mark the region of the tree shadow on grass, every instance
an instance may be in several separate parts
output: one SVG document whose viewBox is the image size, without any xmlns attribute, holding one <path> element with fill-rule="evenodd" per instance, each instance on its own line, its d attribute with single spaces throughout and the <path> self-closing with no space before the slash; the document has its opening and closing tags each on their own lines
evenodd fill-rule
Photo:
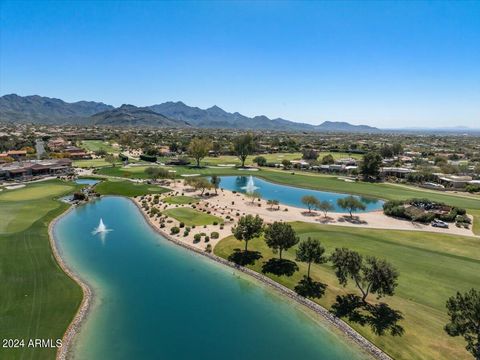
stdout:
<svg viewBox="0 0 480 360">
<path fill-rule="evenodd" d="M 252 265 L 256 262 L 255 261 L 261 258 L 262 258 L 262 256 L 260 252 L 256 251 L 241 251 L 241 250 L 237 248 L 238 249 L 234 249 L 234 251 L 228 258 L 228 260 L 233 262 L 238 265 L 244 266 L 248 265 Z"/>
<path fill-rule="evenodd" d="M 336 303 L 332 305 L 332 310 L 335 315 L 339 317 L 346 317 L 349 321 L 358 323 L 363 326 L 365 325 L 369 325 L 375 334 L 381 336 L 388 332 L 393 336 L 402 336 L 404 333 L 404 328 L 397 323 L 404 318 L 403 317 L 402 313 L 389 307 L 386 303 L 373 304 L 363 303 L 360 297 L 353 294 L 348 294 L 344 296 L 336 296 Z"/>
<path fill-rule="evenodd" d="M 285 259 L 272 258 L 263 264 L 262 269 L 262 273 L 271 273 L 275 275 L 282 276 L 282 275 L 291 276 L 298 270 L 298 266 L 295 262 Z"/>
<path fill-rule="evenodd" d="M 387 331 L 393 336 L 401 336 L 404 334 L 404 330 L 402 326 L 398 325 L 398 321 L 402 320 L 403 316 L 401 312 L 397 310 L 390 308 L 386 303 L 380 303 L 375 305 L 367 305 L 366 308 L 370 315 L 368 317 L 368 323 L 371 327 L 373 332 L 377 335 L 384 335 Z"/>
<path fill-rule="evenodd" d="M 313 281 L 313 279 L 304 276 L 294 288 L 295 292 L 301 296 L 308 298 L 320 298 L 324 295 L 327 285 L 320 282 Z"/>
</svg>

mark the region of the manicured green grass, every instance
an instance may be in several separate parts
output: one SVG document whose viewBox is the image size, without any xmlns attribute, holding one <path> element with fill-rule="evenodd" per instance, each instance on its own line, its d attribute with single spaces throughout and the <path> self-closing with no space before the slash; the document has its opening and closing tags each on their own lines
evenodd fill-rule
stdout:
<svg viewBox="0 0 480 360">
<path fill-rule="evenodd" d="M 46 197 L 53 197 L 61 195 L 67 191 L 71 190 L 71 185 L 63 182 L 57 181 L 50 181 L 46 182 L 31 183 L 25 186 L 25 187 L 13 190 L 3 190 L 0 194 L 0 201 L 16 201 L 33 200 L 42 199 Z"/>
<path fill-rule="evenodd" d="M 80 146 L 85 149 L 89 151 L 96 152 L 94 151 L 104 150 L 108 153 L 118 153 L 119 149 L 116 147 L 112 146 L 112 144 L 108 142 L 100 140 L 85 140 L 81 142 Z"/>
<path fill-rule="evenodd" d="M 446 299 L 459 291 L 464 291 L 480 284 L 480 238 L 464 237 L 422 232 L 367 229 L 299 223 L 293 223 L 295 228 L 302 240 L 308 237 L 319 238 L 329 254 L 337 247 L 345 247 L 356 250 L 365 255 L 375 255 L 392 263 L 398 270 L 400 274 L 398 287 L 395 296 L 381 299 L 393 308 L 402 312 L 405 319 L 399 324 L 405 328 L 405 335 L 397 338 L 390 335 L 377 336 L 368 328 L 351 322 L 353 327 L 396 359 L 471 359 L 464 349 L 465 345 L 461 339 L 448 337 L 442 328 L 448 320 L 445 307 Z M 326 295 L 317 302 L 329 309 L 337 296 L 350 292 L 359 293 L 351 284 L 346 289 L 339 285 L 330 264 L 312 265 L 312 277 L 316 280 L 328 284 Z M 260 272 L 263 263 L 272 257 L 276 257 L 260 238 L 249 242 L 249 249 L 260 251 L 264 257 L 249 267 Z M 214 250 L 217 255 L 226 258 L 237 248 L 242 250 L 244 245 L 233 237 L 229 237 L 220 241 Z M 292 277 L 268 275 L 273 279 L 290 288 L 294 287 L 306 272 L 306 264 L 297 262 L 300 268 Z M 284 257 L 294 261 L 295 249 L 290 249 Z M 369 300 L 375 302 L 375 297 L 370 295 Z"/>
<path fill-rule="evenodd" d="M 146 184 L 136 183 L 127 180 L 123 180 L 109 179 L 110 180 L 103 181 L 95 186 L 95 190 L 102 195 L 118 195 L 125 196 L 129 197 L 138 196 L 149 194 L 156 194 L 168 192 L 169 190 L 159 186 Z"/>
<path fill-rule="evenodd" d="M 179 207 L 181 208 L 174 208 L 163 211 L 162 213 L 171 217 L 181 222 L 185 223 L 185 225 L 190 226 L 194 225 L 198 226 L 205 225 L 211 225 L 215 222 L 219 223 L 217 224 L 223 223 L 223 219 L 219 218 L 219 217 L 204 213 L 195 209 L 189 208 Z"/>
<path fill-rule="evenodd" d="M 473 215 L 474 219 L 473 220 L 473 225 L 472 229 L 475 235 L 480 235 L 480 210 L 470 210 L 470 214 Z"/>
<path fill-rule="evenodd" d="M 58 207 L 58 202 L 50 199 L 60 196 L 67 192 L 72 191 L 73 188 L 71 184 L 65 183 L 57 180 L 29 184 L 25 187 L 14 190 L 3 190 L 0 194 L 0 234 L 7 234 L 24 230 L 30 226 L 34 222 L 44 216 L 44 215 Z"/>
<path fill-rule="evenodd" d="M 77 310 L 82 298 L 81 288 L 60 269 L 51 252 L 48 231 L 50 221 L 67 209 L 69 206 L 53 199 L 71 192 L 78 186 L 54 180 L 29 185 L 25 188 L 12 191 L 13 193 L 0 195 L 0 218 L 2 222 L 0 226 L 0 281 L 2 288 L 0 298 L 0 339 L 36 339 L 60 339 Z M 23 347 L 16 349 L 0 348 L 0 359 L 54 359 L 56 349 Z"/>
<path fill-rule="evenodd" d="M 91 168 L 108 167 L 112 167 L 111 163 L 106 162 L 103 158 L 97 158 L 99 159 L 95 159 L 77 160 L 73 161 L 73 165 L 74 167 L 85 168 Z M 116 164 L 121 165 L 121 161 L 117 161 Z"/>
<path fill-rule="evenodd" d="M 176 166 L 172 167 L 161 167 L 171 170 L 175 170 L 175 174 L 179 177 L 184 174 L 199 174 L 203 176 L 220 175 L 245 175 L 250 172 L 240 170 L 233 168 L 213 168 L 205 167 L 199 168 L 184 166 Z M 102 168 L 98 170 L 98 174 L 118 177 L 131 178 L 146 179 L 149 177 L 145 174 L 145 170 L 147 167 L 159 165 L 151 165 L 128 167 L 112 167 Z"/>
<path fill-rule="evenodd" d="M 289 161 L 302 159 L 302 153 L 298 152 L 293 153 L 277 153 L 269 154 L 253 155 L 248 157 L 245 163 L 246 165 L 250 165 L 254 164 L 253 159 L 257 156 L 262 156 L 270 163 L 276 163 L 281 164 L 283 160 L 289 160 Z M 202 160 L 202 165 L 234 164 L 239 165 L 241 164 L 240 160 L 235 156 L 222 155 L 217 157 L 207 157 Z M 356 154 L 329 152 L 320 152 L 318 159 L 321 160 L 325 156 L 331 154 L 335 160 L 351 157 L 351 158 L 360 159 L 363 155 Z"/>
<path fill-rule="evenodd" d="M 163 199 L 163 201 L 169 204 L 177 204 L 182 205 L 187 204 L 191 204 L 199 202 L 199 199 L 189 196 L 171 196 Z"/>
</svg>

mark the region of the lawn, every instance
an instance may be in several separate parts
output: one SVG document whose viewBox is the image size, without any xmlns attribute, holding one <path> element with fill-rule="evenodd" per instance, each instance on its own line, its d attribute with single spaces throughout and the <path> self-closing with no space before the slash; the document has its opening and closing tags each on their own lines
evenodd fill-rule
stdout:
<svg viewBox="0 0 480 360">
<path fill-rule="evenodd" d="M 47 213 L 58 207 L 58 202 L 52 200 L 46 201 L 46 199 L 60 196 L 74 189 L 70 184 L 58 181 L 49 181 L 30 184 L 23 188 L 12 190 L 3 190 L 0 194 L 0 234 L 6 234 L 16 232 L 27 229 L 34 222 L 42 217 Z"/>
<path fill-rule="evenodd" d="M 85 168 L 91 168 L 108 167 L 112 167 L 111 163 L 106 162 L 103 158 L 99 158 L 97 159 L 93 159 L 77 160 L 73 161 L 73 165 L 74 167 Z M 121 165 L 121 161 L 117 161 L 116 164 Z"/>
<path fill-rule="evenodd" d="M 117 147 L 112 146 L 112 144 L 107 141 L 97 140 L 85 140 L 80 143 L 80 147 L 84 148 L 89 151 L 95 152 L 100 150 L 104 150 L 108 153 L 119 153 L 119 148 Z"/>
<path fill-rule="evenodd" d="M 480 235 L 480 210 L 471 210 L 470 213 L 474 217 L 473 222 L 473 231 L 476 235 Z"/>
<path fill-rule="evenodd" d="M 181 208 L 174 208 L 163 211 L 162 213 L 171 217 L 183 223 L 188 226 L 196 225 L 194 226 L 210 225 L 217 221 L 218 224 L 223 223 L 223 219 L 191 208 L 179 207 Z"/>
<path fill-rule="evenodd" d="M 110 179 L 101 182 L 95 186 L 95 190 L 102 195 L 117 195 L 131 197 L 135 196 L 139 196 L 149 194 L 158 194 L 168 192 L 169 190 L 159 186 L 147 184 L 137 183 L 127 180 L 122 180 Z"/>
<path fill-rule="evenodd" d="M 54 198 L 70 193 L 77 187 L 72 184 L 54 180 L 29 185 L 25 188 L 4 192 L 0 196 L 0 253 L 0 281 L 2 285 L 0 300 L 0 339 L 8 339 L 57 339 L 62 338 L 63 334 L 74 315 L 82 299 L 81 288 L 62 271 L 52 256 L 48 233 L 48 223 L 67 209 L 68 205 L 55 200 Z M 56 349 L 46 348 L 31 348 L 25 347 L 14 349 L 0 348 L 0 359 L 54 359 Z"/>
<path fill-rule="evenodd" d="M 199 199 L 189 196 L 171 196 L 163 199 L 164 202 L 170 204 L 177 204 L 182 205 L 187 204 L 191 204 L 199 202 Z"/>
<path fill-rule="evenodd" d="M 394 337 L 390 335 L 377 336 L 368 328 L 355 323 L 350 323 L 356 330 L 397 359 L 467 359 L 471 358 L 464 348 L 465 344 L 458 338 L 451 338 L 444 333 L 443 327 L 447 320 L 445 301 L 458 290 L 464 291 L 480 284 L 480 239 L 422 232 L 363 229 L 302 223 L 293 223 L 295 228 L 301 239 L 311 237 L 320 239 L 329 254 L 337 247 L 346 247 L 356 250 L 365 255 L 374 255 L 385 259 L 393 264 L 400 272 L 399 283 L 395 296 L 381 300 L 403 313 L 404 320 L 399 323 L 405 330 L 403 337 Z M 328 284 L 326 295 L 317 302 L 329 309 L 337 296 L 351 292 L 357 293 L 356 289 L 350 285 L 345 289 L 340 286 L 330 265 L 312 265 L 312 277 L 316 280 Z M 264 257 L 249 267 L 260 272 L 263 262 L 275 256 L 261 238 L 249 242 L 249 249 L 260 251 Z M 231 236 L 220 241 L 214 250 L 217 255 L 226 258 L 237 248 L 243 249 L 243 244 Z M 273 279 L 292 289 L 306 272 L 306 264 L 297 262 L 300 269 L 292 277 L 268 275 Z M 284 257 L 294 261 L 295 249 L 290 249 Z M 369 300 L 374 303 L 375 297 L 370 295 Z"/>
<path fill-rule="evenodd" d="M 253 165 L 253 159 L 257 156 L 261 156 L 266 158 L 267 162 L 272 163 L 276 163 L 280 164 L 284 160 L 289 160 L 289 161 L 302 159 L 302 153 L 298 152 L 293 153 L 277 153 L 269 154 L 253 155 L 248 157 L 245 163 L 247 165 Z M 216 157 L 207 157 L 202 160 L 202 164 L 208 165 L 231 164 L 240 165 L 241 163 L 237 156 L 233 156 L 224 155 Z M 335 160 L 351 157 L 352 158 L 359 159 L 363 156 L 359 154 L 352 154 L 341 152 L 338 153 L 334 152 L 320 152 L 318 159 L 321 160 L 325 156 L 331 154 Z"/>
</svg>

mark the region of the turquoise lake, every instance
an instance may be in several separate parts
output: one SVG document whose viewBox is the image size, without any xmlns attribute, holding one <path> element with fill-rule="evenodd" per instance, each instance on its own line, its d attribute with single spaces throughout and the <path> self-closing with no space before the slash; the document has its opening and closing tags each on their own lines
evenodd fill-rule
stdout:
<svg viewBox="0 0 480 360">
<path fill-rule="evenodd" d="M 105 197 L 99 200 L 74 209 L 58 221 L 54 229 L 56 243 L 65 262 L 91 285 L 95 293 L 95 304 L 76 342 L 74 358 L 91 360 L 126 359 L 275 359 L 282 360 L 303 359 L 366 359 L 355 346 L 324 325 L 313 320 L 296 305 L 243 275 L 236 274 L 233 270 L 171 243 L 151 229 L 131 200 L 119 197 Z M 110 231 L 102 235 L 93 233 L 101 218 Z"/>
<path fill-rule="evenodd" d="M 269 182 L 260 178 L 252 176 L 256 190 L 263 199 L 270 200 L 277 200 L 283 204 L 303 208 L 307 207 L 301 202 L 301 198 L 306 195 L 312 195 L 321 201 L 330 201 L 334 208 L 334 212 L 347 212 L 337 206 L 337 200 L 348 196 L 351 194 L 344 194 L 307 189 L 284 185 Z M 221 176 L 220 188 L 245 193 L 247 184 L 250 176 Z M 380 210 L 383 208 L 384 201 L 376 199 L 354 196 L 358 199 L 365 205 L 366 209 L 358 212 L 366 212 Z"/>
</svg>

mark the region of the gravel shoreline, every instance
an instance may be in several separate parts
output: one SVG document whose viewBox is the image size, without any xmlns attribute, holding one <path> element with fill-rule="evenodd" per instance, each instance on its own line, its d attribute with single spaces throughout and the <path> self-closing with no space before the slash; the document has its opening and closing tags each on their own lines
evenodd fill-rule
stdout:
<svg viewBox="0 0 480 360">
<path fill-rule="evenodd" d="M 62 346 L 58 348 L 56 355 L 56 360 L 65 360 L 72 357 L 70 353 L 71 347 L 75 337 L 79 331 L 82 324 L 91 308 L 93 293 L 92 289 L 72 270 L 68 267 L 61 256 L 56 244 L 55 238 L 53 232 L 54 227 L 59 220 L 70 213 L 75 208 L 72 205 L 68 210 L 61 214 L 52 221 L 50 223 L 48 229 L 50 243 L 54 257 L 59 265 L 66 274 L 82 288 L 83 296 L 82 301 L 73 319 L 69 325 L 62 338 Z"/>
<path fill-rule="evenodd" d="M 325 320 L 331 325 L 342 332 L 348 339 L 358 345 L 364 351 L 376 359 L 383 360 L 393 360 L 392 358 L 375 345 L 365 338 L 343 321 L 318 304 L 306 298 L 300 296 L 290 289 L 274 281 L 267 277 L 248 268 L 239 265 L 190 245 L 171 236 L 154 225 L 151 220 L 136 201 L 129 198 L 137 207 L 149 225 L 158 233 L 170 241 L 184 248 L 206 257 L 216 262 L 242 272 L 254 278 L 292 300 L 314 312 Z"/>
<path fill-rule="evenodd" d="M 220 264 L 224 265 L 248 275 L 252 277 L 290 299 L 314 312 L 344 334 L 348 339 L 356 344 L 364 351 L 376 359 L 383 360 L 392 360 L 392 358 L 365 338 L 343 321 L 318 304 L 306 298 L 299 296 L 292 290 L 282 285 L 259 273 L 202 250 L 194 247 L 177 239 L 162 231 L 154 225 L 138 203 L 129 197 L 128 199 L 133 202 L 152 229 L 168 240 L 182 247 L 195 253 L 206 257 Z M 73 271 L 68 267 L 62 258 L 56 244 L 53 232 L 53 228 L 60 219 L 68 214 L 74 207 L 72 206 L 66 211 L 54 219 L 49 225 L 48 230 L 50 243 L 54 257 L 61 268 L 71 279 L 81 286 L 83 294 L 83 298 L 75 316 L 64 334 L 62 341 L 62 345 L 58 350 L 56 356 L 56 360 L 65 360 L 71 357 L 71 346 L 83 323 L 91 308 L 93 296 L 93 292 L 90 286 L 86 283 Z"/>
</svg>

